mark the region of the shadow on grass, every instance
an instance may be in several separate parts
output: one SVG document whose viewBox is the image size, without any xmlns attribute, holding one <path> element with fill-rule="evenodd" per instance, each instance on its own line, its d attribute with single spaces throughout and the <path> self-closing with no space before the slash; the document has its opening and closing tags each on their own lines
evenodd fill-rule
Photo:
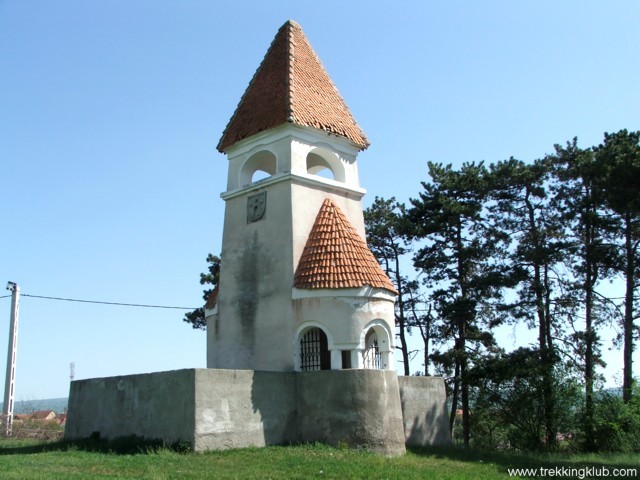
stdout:
<svg viewBox="0 0 640 480">
<path fill-rule="evenodd" d="M 640 474 L 640 457 L 637 461 L 629 455 L 611 455 L 607 454 L 589 455 L 578 455 L 555 453 L 504 452 L 456 447 L 429 447 L 413 448 L 407 449 L 415 455 L 462 462 L 492 464 L 498 466 L 499 470 L 507 474 L 509 470 L 520 469 L 535 469 L 539 472 L 537 476 L 561 476 L 567 478 L 592 478 L 602 476 L 612 476 L 613 469 L 623 469 L 629 472 L 635 471 L 635 475 Z M 542 468 L 555 471 L 548 475 L 539 475 Z"/>
<path fill-rule="evenodd" d="M 126 455 L 147 454 L 169 449 L 181 453 L 192 452 L 191 444 L 185 443 L 168 444 L 161 440 L 148 440 L 133 435 L 112 440 L 104 440 L 96 437 L 87 439 L 70 441 L 64 440 L 53 441 L 23 440 L 5 440 L 0 445 L 0 455 L 29 454 L 36 454 L 57 451 L 82 451 Z"/>
</svg>

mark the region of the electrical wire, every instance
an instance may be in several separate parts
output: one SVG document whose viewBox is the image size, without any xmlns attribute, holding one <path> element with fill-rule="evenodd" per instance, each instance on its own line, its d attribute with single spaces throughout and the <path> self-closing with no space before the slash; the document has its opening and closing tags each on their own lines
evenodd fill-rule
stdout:
<svg viewBox="0 0 640 480">
<path fill-rule="evenodd" d="M 0 299 L 5 298 L 12 296 L 13 295 L 3 295 L 5 296 L 0 296 Z"/>
<path fill-rule="evenodd" d="M 42 299 L 59 301 L 63 301 L 84 303 L 97 304 L 119 306 L 149 308 L 172 309 L 191 310 L 195 310 L 197 307 L 188 307 L 166 306 L 157 305 L 139 304 L 113 302 L 86 300 L 43 296 L 21 293 L 21 296 Z"/>
</svg>

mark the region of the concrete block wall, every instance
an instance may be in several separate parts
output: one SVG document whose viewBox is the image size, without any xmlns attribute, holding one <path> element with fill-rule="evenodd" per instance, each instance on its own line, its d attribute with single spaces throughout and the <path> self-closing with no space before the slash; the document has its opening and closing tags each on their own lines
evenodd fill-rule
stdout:
<svg viewBox="0 0 640 480">
<path fill-rule="evenodd" d="M 199 451 L 211 449 L 223 449 L 293 443 L 297 441 L 295 383 L 295 373 L 269 372 L 241 370 L 196 369 L 195 374 L 195 427 L 194 450 Z"/>
<path fill-rule="evenodd" d="M 355 448 L 365 448 L 386 455 L 402 455 L 406 445 L 449 444 L 443 380 L 439 378 L 398 377 L 392 370 L 337 370 L 313 372 L 265 372 L 246 370 L 188 369 L 175 371 L 75 381 L 71 383 L 65 438 L 70 440 L 86 438 L 97 432 L 101 438 L 112 439 L 133 435 L 149 439 L 162 439 L 168 443 L 187 442 L 197 451 L 318 441 L 332 445 L 345 444 Z"/>
<path fill-rule="evenodd" d="M 65 430 L 65 439 L 78 439 L 87 438 L 97 433 L 103 438 L 112 439 L 134 435 L 150 439 L 161 438 L 168 443 L 181 442 L 194 443 L 195 421 L 194 411 L 195 399 L 195 370 L 190 369 L 156 373 L 80 380 L 71 383 L 68 407 L 68 415 Z"/>
<path fill-rule="evenodd" d="M 449 431 L 445 385 L 442 377 L 420 377 L 400 376 L 398 378 L 400 399 L 402 407 L 404 427 L 404 434 L 407 446 L 447 445 L 451 443 L 451 437 Z"/>
</svg>

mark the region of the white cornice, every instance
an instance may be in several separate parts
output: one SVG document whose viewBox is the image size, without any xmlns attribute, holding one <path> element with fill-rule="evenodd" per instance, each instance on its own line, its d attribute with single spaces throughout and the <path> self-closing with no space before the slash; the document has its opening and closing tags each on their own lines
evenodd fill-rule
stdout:
<svg viewBox="0 0 640 480">
<path fill-rule="evenodd" d="M 271 176 L 240 188 L 224 192 L 220 196 L 225 201 L 257 190 L 261 190 L 275 184 L 286 181 L 300 185 L 303 185 L 323 190 L 329 193 L 334 193 L 347 196 L 359 200 L 366 194 L 366 190 L 358 187 L 348 187 L 344 183 L 318 176 L 309 174 L 305 174 L 286 172 Z"/>
<path fill-rule="evenodd" d="M 368 286 L 357 288 L 325 289 L 306 289 L 292 288 L 292 300 L 312 298 L 334 298 L 338 297 L 347 298 L 365 298 L 369 299 L 374 298 L 388 301 L 395 302 L 396 298 L 395 294 L 384 289 L 376 288 Z"/>
<path fill-rule="evenodd" d="M 228 159 L 251 152 L 285 138 L 295 138 L 305 142 L 311 145 L 331 145 L 336 151 L 352 155 L 357 155 L 360 149 L 350 140 L 344 137 L 326 132 L 315 128 L 303 126 L 295 124 L 283 124 L 283 125 L 260 132 L 236 143 L 225 151 Z"/>
</svg>

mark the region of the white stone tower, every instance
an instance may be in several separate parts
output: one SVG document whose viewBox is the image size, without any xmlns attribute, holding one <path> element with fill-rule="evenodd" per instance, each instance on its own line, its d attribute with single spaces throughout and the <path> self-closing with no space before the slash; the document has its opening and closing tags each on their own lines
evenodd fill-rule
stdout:
<svg viewBox="0 0 640 480">
<path fill-rule="evenodd" d="M 281 27 L 243 96 L 218 145 L 229 161 L 227 189 L 221 196 L 226 201 L 220 284 L 206 305 L 207 331 L 207 364 L 208 368 L 282 371 L 357 368 L 393 369 L 395 289 L 366 245 L 361 199 L 365 192 L 359 184 L 356 154 L 370 145 L 297 23 L 289 21 Z"/>
<path fill-rule="evenodd" d="M 309 442 L 364 448 L 387 455 L 403 455 L 406 444 L 420 446 L 450 443 L 443 378 L 431 377 L 398 377 L 393 367 L 395 290 L 366 245 L 361 200 L 365 192 L 359 185 L 356 155 L 369 144 L 297 24 L 289 21 L 282 26 L 244 94 L 217 147 L 229 158 L 227 191 L 221 194 L 226 203 L 220 283 L 206 304 L 208 368 L 71 381 L 66 440 L 99 436 L 106 439 L 130 436 L 191 444 L 196 451 Z"/>
</svg>

